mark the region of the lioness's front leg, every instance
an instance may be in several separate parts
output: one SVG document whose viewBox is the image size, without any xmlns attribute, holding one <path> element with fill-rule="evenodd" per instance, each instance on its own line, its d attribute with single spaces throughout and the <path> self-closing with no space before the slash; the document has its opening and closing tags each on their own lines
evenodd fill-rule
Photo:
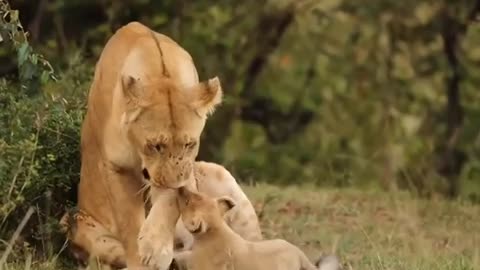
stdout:
<svg viewBox="0 0 480 270">
<path fill-rule="evenodd" d="M 152 197 L 152 207 L 140 231 L 138 238 L 138 242 L 139 252 L 142 262 L 146 265 L 153 267 L 158 270 L 167 270 L 173 259 L 174 237 L 175 229 L 177 221 L 179 218 L 179 212 L 176 200 L 177 191 L 172 189 L 159 189 L 152 187 L 151 193 Z"/>
<path fill-rule="evenodd" d="M 126 256 L 124 248 L 121 242 L 109 231 L 100 223 L 83 211 L 76 211 L 71 213 L 66 213 L 62 218 L 60 222 L 62 229 L 66 234 L 70 242 L 70 247 L 74 257 L 78 259 L 83 264 L 87 264 L 90 258 L 95 258 L 98 262 L 118 268 L 126 267 Z"/>
</svg>

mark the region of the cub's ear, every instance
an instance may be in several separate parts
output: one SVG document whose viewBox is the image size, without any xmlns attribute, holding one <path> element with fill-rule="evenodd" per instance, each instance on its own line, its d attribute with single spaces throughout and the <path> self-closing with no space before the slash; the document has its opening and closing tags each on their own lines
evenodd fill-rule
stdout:
<svg viewBox="0 0 480 270">
<path fill-rule="evenodd" d="M 192 97 L 191 106 L 200 116 L 205 117 L 212 113 L 217 105 L 221 103 L 223 94 L 219 78 L 215 77 L 208 80 L 200 83 L 194 86 L 190 89 Z"/>
<path fill-rule="evenodd" d="M 236 206 L 236 204 L 234 200 L 230 197 L 226 196 L 223 196 L 216 199 L 216 200 L 221 213 L 223 215 L 229 211 Z"/>
<path fill-rule="evenodd" d="M 129 75 L 122 75 L 121 78 L 121 82 L 122 92 L 127 101 L 136 103 L 141 96 L 143 91 L 143 90 L 140 84 L 140 80 Z"/>
</svg>

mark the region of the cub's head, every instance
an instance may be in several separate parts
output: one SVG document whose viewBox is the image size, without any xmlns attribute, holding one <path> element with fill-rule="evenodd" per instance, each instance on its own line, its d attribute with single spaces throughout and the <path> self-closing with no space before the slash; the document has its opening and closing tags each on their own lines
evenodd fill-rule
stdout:
<svg viewBox="0 0 480 270">
<path fill-rule="evenodd" d="M 144 177 L 154 186 L 176 188 L 184 185 L 193 172 L 193 165 L 199 149 L 199 140 L 207 117 L 222 100 L 222 91 L 220 83 L 217 77 L 190 87 L 183 87 L 174 83 L 170 78 L 160 78 L 152 80 L 146 83 L 125 74 L 121 80 L 122 95 L 125 102 L 125 110 L 122 115 L 122 126 L 132 146 L 141 158 Z"/>
<path fill-rule="evenodd" d="M 209 230 L 219 225 L 223 222 L 223 215 L 234 207 L 235 207 L 235 202 L 229 197 L 211 198 L 203 194 L 190 191 L 184 187 L 178 189 L 178 196 L 177 198 L 182 220 L 187 230 L 195 236 L 203 234 Z"/>
</svg>

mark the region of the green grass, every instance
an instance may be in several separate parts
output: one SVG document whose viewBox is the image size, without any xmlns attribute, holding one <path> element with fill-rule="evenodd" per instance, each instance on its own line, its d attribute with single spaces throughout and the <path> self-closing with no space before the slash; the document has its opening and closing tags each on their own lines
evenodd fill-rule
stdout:
<svg viewBox="0 0 480 270">
<path fill-rule="evenodd" d="M 426 269 L 453 270 L 480 269 L 480 206 L 465 202 L 449 202 L 442 200 L 419 200 L 405 193 L 391 194 L 375 191 L 320 189 L 312 187 L 280 187 L 262 184 L 255 187 L 245 187 L 245 190 L 251 199 L 260 215 L 265 238 L 283 238 L 301 247 L 311 259 L 317 259 L 321 253 L 336 252 L 341 258 L 347 269 L 380 269 L 405 270 Z"/>
<path fill-rule="evenodd" d="M 322 254 L 334 252 L 339 255 L 346 269 L 367 270 L 381 269 L 402 270 L 430 269 L 447 270 L 455 270 L 480 269 L 480 206 L 461 201 L 451 202 L 439 199 L 421 200 L 400 192 L 393 194 L 376 191 L 362 191 L 350 189 L 328 189 L 305 186 L 301 187 L 281 187 L 264 184 L 260 184 L 254 187 L 245 185 L 244 189 L 254 203 L 260 217 L 265 238 L 283 238 L 301 247 L 313 261 Z M 6 265 L 5 269 L 13 270 L 26 269 L 62 269 L 51 260 L 46 262 L 34 261 L 26 264 Z"/>
</svg>

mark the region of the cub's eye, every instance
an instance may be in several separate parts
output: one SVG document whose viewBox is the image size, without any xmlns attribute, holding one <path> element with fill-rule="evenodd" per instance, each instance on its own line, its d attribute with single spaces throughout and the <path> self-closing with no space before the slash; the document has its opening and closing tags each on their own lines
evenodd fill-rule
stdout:
<svg viewBox="0 0 480 270">
<path fill-rule="evenodd" d="M 192 141 L 194 142 L 190 142 L 185 144 L 185 148 L 190 149 L 194 148 L 196 146 L 196 142 Z"/>
<path fill-rule="evenodd" d="M 185 205 L 188 206 L 190 201 L 188 200 L 190 199 L 186 199 L 185 201 Z"/>
</svg>

